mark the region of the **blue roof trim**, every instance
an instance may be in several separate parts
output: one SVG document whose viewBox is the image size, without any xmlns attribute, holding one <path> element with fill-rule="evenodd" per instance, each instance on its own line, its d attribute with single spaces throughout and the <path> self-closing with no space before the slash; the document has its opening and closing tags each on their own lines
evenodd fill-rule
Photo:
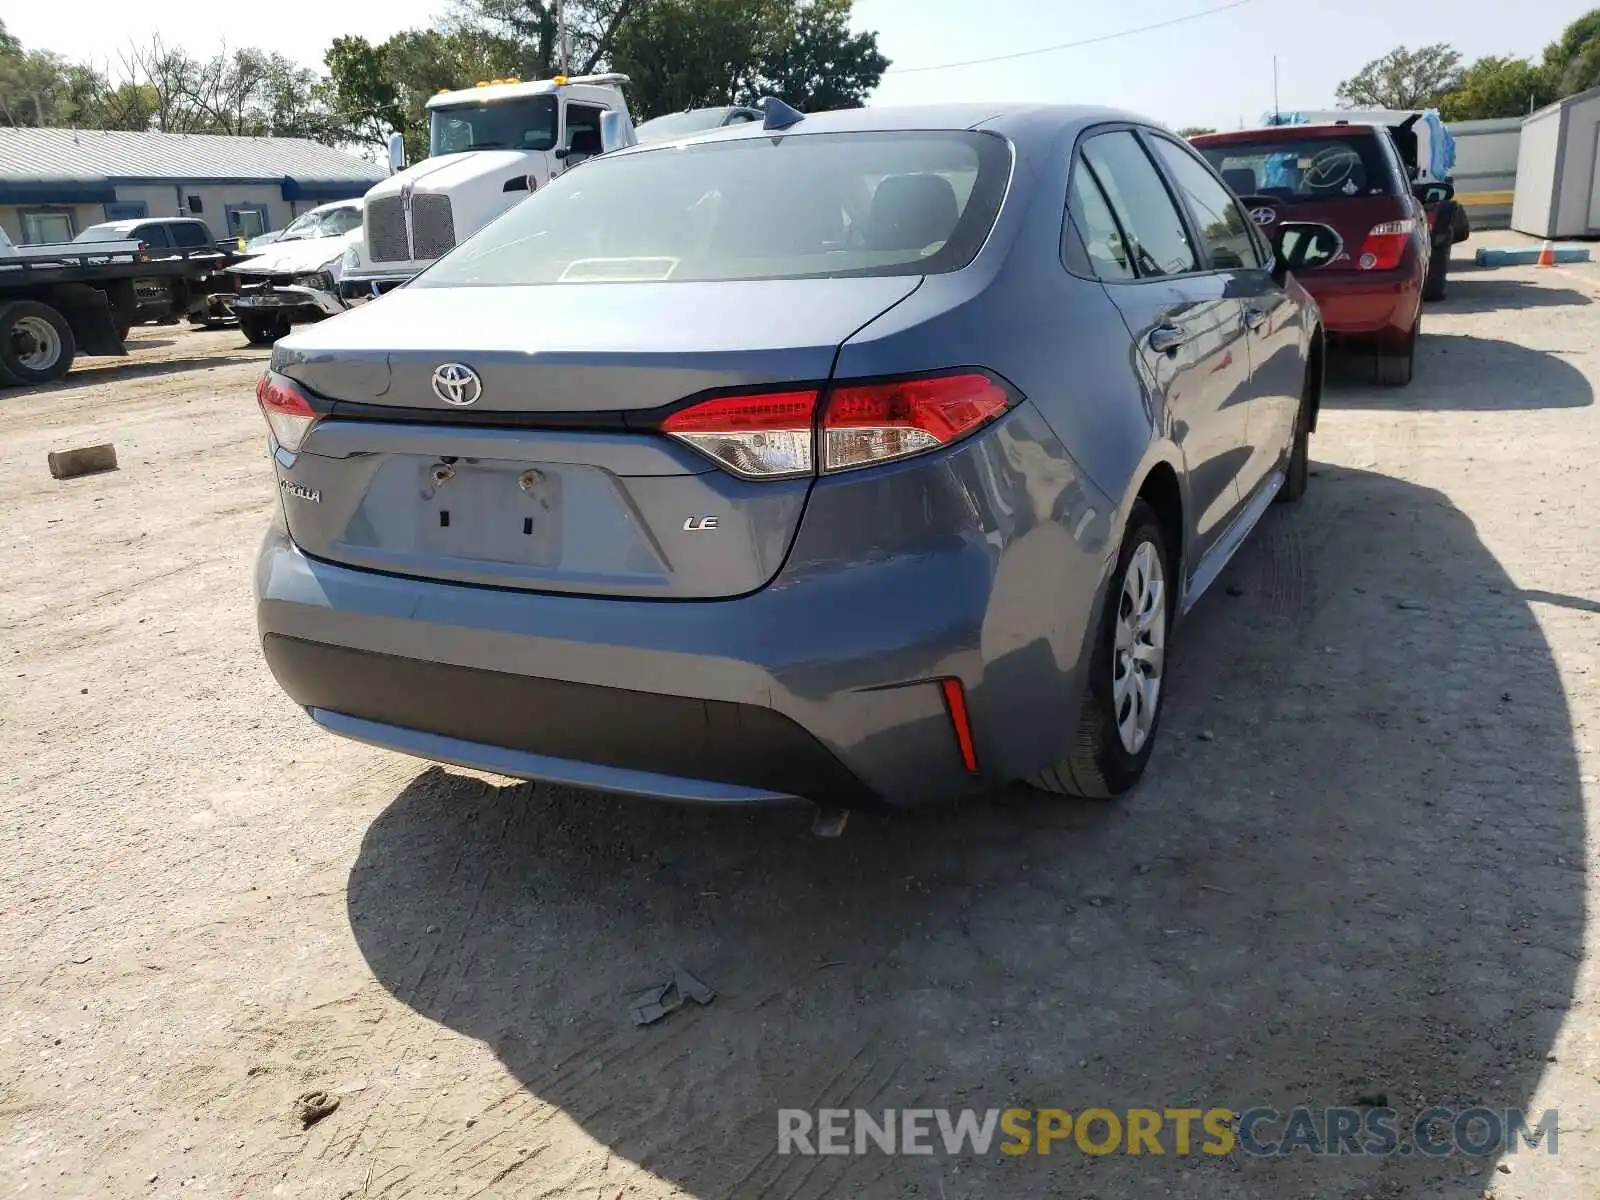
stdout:
<svg viewBox="0 0 1600 1200">
<path fill-rule="evenodd" d="M 330 201 L 363 197 L 377 181 L 345 180 L 300 180 L 286 175 L 281 182 L 282 195 L 286 201 L 309 200 Z"/>
<path fill-rule="evenodd" d="M 24 180 L 0 178 L 0 205 L 42 205 L 116 202 L 117 198 L 114 186 L 107 180 Z"/>
</svg>

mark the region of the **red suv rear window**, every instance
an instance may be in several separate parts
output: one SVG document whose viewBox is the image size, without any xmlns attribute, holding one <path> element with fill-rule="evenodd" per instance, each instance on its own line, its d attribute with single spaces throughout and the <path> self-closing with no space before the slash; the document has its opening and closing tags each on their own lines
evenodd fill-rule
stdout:
<svg viewBox="0 0 1600 1200">
<path fill-rule="evenodd" d="M 1269 196 L 1285 204 L 1336 199 L 1340 197 L 1399 195 L 1397 177 L 1375 133 L 1367 132 L 1345 134 L 1310 134 L 1297 138 L 1277 138 L 1196 146 L 1238 196 Z"/>
</svg>

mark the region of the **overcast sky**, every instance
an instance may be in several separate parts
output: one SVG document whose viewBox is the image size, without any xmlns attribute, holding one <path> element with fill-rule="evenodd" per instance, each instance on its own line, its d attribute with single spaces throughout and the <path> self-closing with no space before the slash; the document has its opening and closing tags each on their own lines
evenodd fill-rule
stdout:
<svg viewBox="0 0 1600 1200">
<path fill-rule="evenodd" d="M 881 47 L 894 64 L 872 100 L 875 104 L 987 99 L 1103 103 L 1142 112 L 1172 125 L 1234 126 L 1254 122 L 1273 105 L 1273 56 L 1277 55 L 1280 102 L 1283 109 L 1331 107 L 1337 83 L 1389 48 L 1448 40 L 1470 60 L 1485 54 L 1537 55 L 1566 25 L 1600 0 L 1520 0 L 1513 4 L 1483 0 L 1233 0 L 1238 6 L 1164 28 L 988 64 L 939 70 L 912 70 L 1112 35 L 1219 7 L 1230 0 L 1154 0 L 1140 5 L 1032 0 L 855 0 L 856 23 L 879 33 Z M 206 55 L 221 45 L 260 45 L 320 68 L 323 49 L 338 34 L 359 34 L 378 41 L 403 28 L 426 25 L 450 0 L 278 0 L 243 8 L 225 4 L 141 5 L 119 0 L 63 0 L 59 3 L 7 4 L 3 21 L 28 47 L 51 49 L 70 58 L 115 62 L 118 50 L 155 28 L 167 42 Z"/>
</svg>

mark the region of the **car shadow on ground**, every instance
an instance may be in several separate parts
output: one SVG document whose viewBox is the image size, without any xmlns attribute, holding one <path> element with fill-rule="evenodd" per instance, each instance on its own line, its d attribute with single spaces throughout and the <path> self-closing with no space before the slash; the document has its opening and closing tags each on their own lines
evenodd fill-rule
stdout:
<svg viewBox="0 0 1600 1200">
<path fill-rule="evenodd" d="M 1161 1134 L 1167 1157 L 1091 1157 L 1059 1144 L 1051 1155 L 799 1157 L 776 1154 L 777 1109 L 948 1107 L 1320 1107 L 1382 1100 L 1397 1109 L 1401 1136 L 1428 1106 L 1528 1107 L 1572 997 L 1585 920 L 1585 832 L 1570 720 L 1552 657 L 1528 604 L 1443 494 L 1359 470 L 1321 466 L 1302 505 L 1274 509 L 1177 636 L 1162 740 L 1144 784 L 1118 804 L 1063 803 L 1019 787 L 956 811 L 854 821 L 841 840 L 811 840 L 804 812 L 676 808 L 536 785 L 500 786 L 434 767 L 419 774 L 372 824 L 348 879 L 347 909 L 356 941 L 381 985 L 416 1012 L 487 1045 L 522 1087 L 508 1097 L 490 1089 L 472 1129 L 431 1142 L 407 1185 L 430 1195 L 538 1154 L 546 1121 L 573 1122 L 600 1144 L 590 1165 L 542 1159 L 539 1170 L 595 1171 L 602 1155 L 624 1157 L 696 1197 L 1123 1197 L 1163 1185 L 1175 1197 L 1363 1196 L 1477 1199 L 1492 1158 L 1177 1156 L 1171 1125 Z M 631 996 L 688 967 L 720 995 L 640 1029 L 627 1016 Z"/>
<path fill-rule="evenodd" d="M 1328 388 L 1322 407 L 1409 410 L 1471 410 L 1486 411 L 1581 407 L 1594 404 L 1593 388 L 1582 372 L 1553 353 L 1493 338 L 1424 332 L 1419 339 L 1412 382 L 1402 387 L 1379 386 L 1374 380 L 1372 355 L 1355 346 L 1335 348 L 1328 356 L 1327 375 Z M 1503 389 L 1484 388 L 1481 381 L 1490 378 L 1505 381 Z M 1571 346 L 1573 353 L 1586 351 L 1588 347 Z"/>
<path fill-rule="evenodd" d="M 1429 313 L 1471 313 L 1553 307 L 1590 305 L 1593 301 L 1591 296 L 1580 290 L 1517 278 L 1505 277 L 1495 278 L 1492 273 L 1467 270 L 1460 273 L 1452 271 L 1448 279 L 1446 295 L 1442 301 L 1428 303 L 1424 310 L 1424 321 Z"/>
<path fill-rule="evenodd" d="M 83 365 L 75 367 L 67 376 L 56 382 L 31 388 L 28 392 L 64 391 L 91 386 L 221 367 L 244 362 L 265 362 L 267 356 L 262 353 L 224 353 L 182 360 L 171 360 L 149 363 L 133 361 L 90 359 Z M 23 394 L 25 389 L 15 389 L 15 394 Z"/>
</svg>

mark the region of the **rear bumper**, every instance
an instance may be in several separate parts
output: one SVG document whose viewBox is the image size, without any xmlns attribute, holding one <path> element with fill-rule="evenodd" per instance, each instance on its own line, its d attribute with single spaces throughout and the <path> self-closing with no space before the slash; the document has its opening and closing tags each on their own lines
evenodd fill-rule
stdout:
<svg viewBox="0 0 1600 1200">
<path fill-rule="evenodd" d="M 257 618 L 269 666 L 285 691 L 329 730 L 411 754 L 513 776 L 679 800 L 731 802 L 797 797 L 829 805 L 897 807 L 945 801 L 991 789 L 1060 760 L 1076 723 L 1081 670 L 1106 574 L 1117 515 L 1061 458 L 1045 455 L 1048 479 L 1021 470 L 990 437 L 951 455 L 817 484 L 785 570 L 761 592 L 719 601 L 636 600 L 525 592 L 399 577 L 337 565 L 305 556 L 276 524 L 262 544 L 256 574 Z M 962 681 L 979 770 L 965 769 L 940 684 L 947 677 Z M 862 514 L 906 511 L 901 553 L 885 553 L 882 530 L 865 529 Z M 1035 415 L 1018 412 L 1009 422 L 1015 434 L 1049 434 Z"/>
<path fill-rule="evenodd" d="M 1375 277 L 1364 273 L 1312 273 L 1299 279 L 1316 301 L 1321 312 L 1325 329 L 1331 334 L 1365 336 L 1383 339 L 1404 340 L 1413 326 L 1420 302 L 1423 281 L 1420 266 L 1413 265 Z"/>
</svg>

